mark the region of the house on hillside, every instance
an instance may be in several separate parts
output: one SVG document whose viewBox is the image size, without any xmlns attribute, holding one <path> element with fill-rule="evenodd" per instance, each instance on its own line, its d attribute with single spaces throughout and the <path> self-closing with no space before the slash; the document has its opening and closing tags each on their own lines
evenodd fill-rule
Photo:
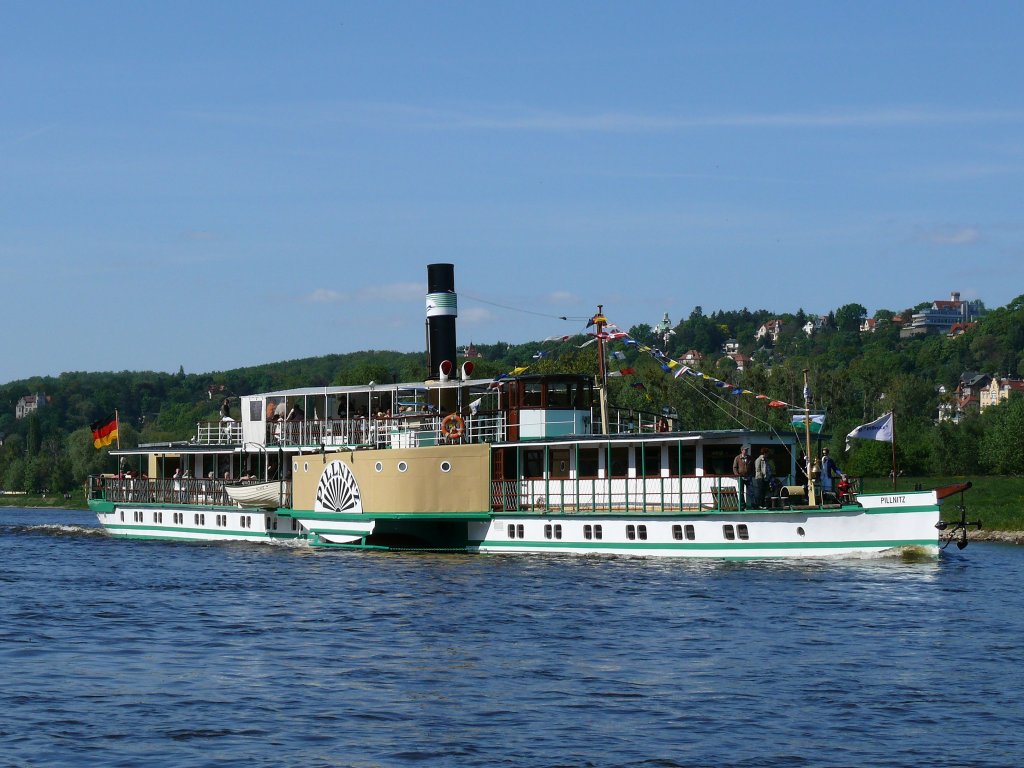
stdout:
<svg viewBox="0 0 1024 768">
<path fill-rule="evenodd" d="M 977 324 L 976 322 L 962 323 L 958 322 L 953 325 L 947 335 L 950 338 L 957 338 L 963 335 L 968 331 L 974 328 Z"/>
<path fill-rule="evenodd" d="M 737 351 L 724 356 L 734 361 L 737 371 L 742 372 L 748 367 L 751 361 L 750 357 Z"/>
<path fill-rule="evenodd" d="M 763 339 L 769 339 L 773 345 L 777 342 L 783 326 L 781 321 L 777 319 L 773 319 L 768 321 L 761 325 L 755 334 L 755 341 L 759 341 Z"/>
<path fill-rule="evenodd" d="M 998 404 L 1007 400 L 1012 392 L 1019 392 L 1024 393 L 1024 380 L 1017 379 L 992 377 L 987 386 L 981 388 L 979 395 L 979 410 L 983 411 L 988 407 Z"/>
<path fill-rule="evenodd" d="M 703 361 L 704 355 L 696 350 L 691 349 L 684 354 L 679 360 L 679 362 L 685 365 L 693 367 L 694 366 L 699 366 Z"/>
<path fill-rule="evenodd" d="M 975 321 L 985 313 L 983 305 L 980 300 L 969 301 L 961 300 L 959 292 L 953 291 L 949 300 L 935 300 L 930 307 L 912 315 L 910 325 L 902 328 L 900 334 L 903 339 L 933 333 L 949 333 L 955 324 Z"/>
<path fill-rule="evenodd" d="M 958 416 L 970 413 L 980 413 L 981 392 L 988 387 L 991 382 L 992 376 L 975 372 L 963 372 L 961 376 L 957 388 L 956 407 Z"/>
<path fill-rule="evenodd" d="M 32 394 L 21 397 L 17 402 L 15 415 L 18 420 L 22 419 L 36 412 L 40 407 L 44 407 L 48 401 L 48 397 L 44 394 Z"/>
<path fill-rule="evenodd" d="M 738 353 L 740 348 L 739 342 L 735 339 L 727 339 L 722 346 L 722 352 L 727 355 Z"/>
<path fill-rule="evenodd" d="M 471 341 L 468 346 L 464 348 L 463 353 L 463 357 L 466 359 L 478 359 L 482 357 L 477 349 Z"/>
<path fill-rule="evenodd" d="M 877 329 L 879 322 L 876 318 L 864 318 L 860 325 L 860 331 L 863 333 L 873 333 Z"/>
</svg>

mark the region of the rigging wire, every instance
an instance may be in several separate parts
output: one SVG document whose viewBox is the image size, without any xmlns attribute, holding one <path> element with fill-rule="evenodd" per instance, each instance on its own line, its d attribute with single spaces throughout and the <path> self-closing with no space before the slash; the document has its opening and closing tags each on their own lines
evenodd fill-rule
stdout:
<svg viewBox="0 0 1024 768">
<path fill-rule="evenodd" d="M 590 319 L 589 316 L 571 316 L 557 315 L 530 310 L 519 307 L 511 306 L 487 300 L 461 292 L 459 296 L 481 303 L 512 311 L 565 321 L 585 321 Z"/>
</svg>

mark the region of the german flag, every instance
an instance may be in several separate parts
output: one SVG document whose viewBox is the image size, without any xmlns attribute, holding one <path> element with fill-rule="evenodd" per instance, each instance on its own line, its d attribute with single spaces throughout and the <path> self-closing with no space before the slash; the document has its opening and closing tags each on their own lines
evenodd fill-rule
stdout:
<svg viewBox="0 0 1024 768">
<path fill-rule="evenodd" d="M 108 446 L 118 438 L 118 420 L 116 414 L 106 419 L 95 422 L 90 425 L 91 427 L 94 440 L 94 448 L 99 449 Z"/>
</svg>

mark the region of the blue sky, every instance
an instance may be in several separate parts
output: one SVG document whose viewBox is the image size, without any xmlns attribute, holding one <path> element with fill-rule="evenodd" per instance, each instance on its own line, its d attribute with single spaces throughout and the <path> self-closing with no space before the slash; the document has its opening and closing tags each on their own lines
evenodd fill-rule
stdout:
<svg viewBox="0 0 1024 768">
<path fill-rule="evenodd" d="M 826 312 L 849 302 L 897 310 L 956 291 L 998 307 L 1024 292 L 1024 45 L 1024 3 L 483 2 L 224 3 L 0 2 L 0 254 L 6 278 L 0 318 L 6 331 L 0 381 L 78 370 L 212 371 L 307 356 L 367 349 L 421 350 L 426 264 L 452 261 L 460 299 L 459 342 L 523 341 L 576 330 L 597 304 L 620 326 L 685 318 L 693 308 Z"/>
</svg>

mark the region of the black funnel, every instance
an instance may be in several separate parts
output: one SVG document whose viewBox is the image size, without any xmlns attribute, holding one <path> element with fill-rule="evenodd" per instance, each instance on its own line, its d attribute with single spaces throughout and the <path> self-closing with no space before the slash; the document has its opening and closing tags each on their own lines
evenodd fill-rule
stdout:
<svg viewBox="0 0 1024 768">
<path fill-rule="evenodd" d="M 428 292 L 426 298 L 428 379 L 440 379 L 440 368 L 442 361 L 450 361 L 454 374 L 456 358 L 456 334 L 457 298 L 454 286 L 454 264 L 432 264 L 427 267 Z"/>
</svg>

